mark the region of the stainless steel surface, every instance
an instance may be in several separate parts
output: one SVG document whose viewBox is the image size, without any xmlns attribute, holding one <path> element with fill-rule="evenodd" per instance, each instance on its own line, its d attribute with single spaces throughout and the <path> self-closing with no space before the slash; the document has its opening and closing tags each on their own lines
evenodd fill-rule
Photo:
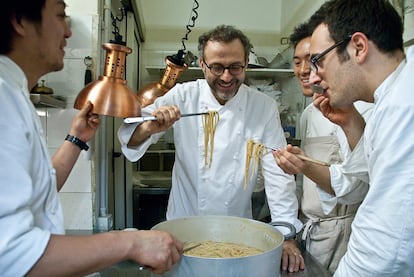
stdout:
<svg viewBox="0 0 414 277">
<path fill-rule="evenodd" d="M 280 273 L 280 277 L 331 277 L 332 275 L 329 271 L 322 266 L 315 258 L 311 256 L 311 254 L 304 249 L 300 249 L 305 262 L 305 270 L 293 273 L 290 273 L 286 271 L 281 271 Z"/>
<path fill-rule="evenodd" d="M 280 277 L 331 277 L 332 275 L 315 260 L 306 250 L 302 249 L 302 256 L 304 257 L 306 269 L 305 270 L 293 273 L 290 273 L 286 271 L 280 271 Z M 127 277 L 151 277 L 151 272 L 147 269 L 140 271 L 137 265 L 129 264 L 124 264 L 120 265 L 116 265 L 100 272 L 100 276 L 105 277 L 116 277 L 120 276 Z M 239 277 L 250 277 L 252 276 L 243 275 Z M 229 276 L 223 275 L 215 277 L 227 277 Z M 254 276 L 262 277 L 263 276 L 255 275 Z"/>
<path fill-rule="evenodd" d="M 146 121 L 154 121 L 158 119 L 154 116 L 145 116 L 143 117 L 129 117 L 124 119 L 124 123 L 140 123 Z M 203 115 L 207 114 L 207 112 L 204 112 L 200 113 L 194 113 L 182 114 L 181 117 L 186 117 Z"/>
</svg>

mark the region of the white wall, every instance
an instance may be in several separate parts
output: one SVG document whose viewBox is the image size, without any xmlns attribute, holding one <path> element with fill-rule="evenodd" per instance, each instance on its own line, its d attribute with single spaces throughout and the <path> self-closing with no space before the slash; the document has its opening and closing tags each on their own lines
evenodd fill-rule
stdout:
<svg viewBox="0 0 414 277">
<path fill-rule="evenodd" d="M 99 19 L 97 12 L 97 1 L 65 0 L 69 7 L 65 10 L 71 18 L 71 27 L 73 34 L 71 38 L 69 38 L 64 61 L 65 65 L 63 70 L 45 75 L 41 79 L 46 80 L 46 85 L 54 90 L 54 94 L 67 97 L 67 105 L 65 109 L 49 108 L 37 108 L 38 112 L 41 116 L 42 124 L 46 134 L 47 143 L 51 156 L 63 142 L 65 137 L 69 130 L 72 118 L 78 111 L 72 108 L 75 99 L 78 93 L 84 86 L 84 78 L 85 66 L 83 61 L 86 56 L 96 57 L 99 48 L 97 44 L 97 34 Z M 94 194 L 95 188 L 92 182 L 93 170 L 93 163 L 89 155 L 93 153 L 90 149 L 91 153 L 82 153 L 65 185 L 59 194 L 63 207 L 65 219 L 65 229 L 88 230 L 93 229 L 94 215 Z"/>
<path fill-rule="evenodd" d="M 414 44 L 414 0 L 404 0 L 405 11 L 404 12 L 404 40 L 407 44 L 412 45 Z"/>
</svg>

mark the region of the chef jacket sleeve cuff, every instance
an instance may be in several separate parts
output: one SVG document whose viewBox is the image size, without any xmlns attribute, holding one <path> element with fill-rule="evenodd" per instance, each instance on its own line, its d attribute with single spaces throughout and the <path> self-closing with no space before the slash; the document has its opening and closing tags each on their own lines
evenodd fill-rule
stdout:
<svg viewBox="0 0 414 277">
<path fill-rule="evenodd" d="M 121 145 L 121 149 L 123 153 L 128 160 L 132 162 L 135 162 L 141 158 L 145 153 L 145 152 L 152 143 L 154 143 L 158 140 L 154 140 L 153 136 L 151 136 L 140 145 L 135 147 L 128 147 L 128 143 L 131 137 L 139 123 L 127 124 L 124 123 L 119 129 L 118 132 L 118 138 L 120 142 Z"/>
</svg>

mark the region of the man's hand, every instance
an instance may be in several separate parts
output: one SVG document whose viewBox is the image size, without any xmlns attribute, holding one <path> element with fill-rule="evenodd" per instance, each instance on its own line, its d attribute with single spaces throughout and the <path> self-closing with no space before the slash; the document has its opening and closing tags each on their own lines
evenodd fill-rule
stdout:
<svg viewBox="0 0 414 277">
<path fill-rule="evenodd" d="M 87 103 L 73 119 L 71 127 L 69 134 L 77 137 L 83 141 L 87 142 L 91 140 L 95 134 L 98 127 L 100 123 L 99 115 L 92 113 L 93 105 L 89 100 Z"/>
<path fill-rule="evenodd" d="M 144 122 L 136 127 L 136 128 L 128 143 L 128 147 L 134 147 L 139 145 L 149 137 L 153 134 L 168 130 L 176 121 L 180 119 L 181 114 L 179 108 L 176 106 L 161 106 L 151 114 L 157 118 L 157 120 L 153 120 Z"/>
<path fill-rule="evenodd" d="M 304 260 L 299 249 L 295 240 L 288 240 L 283 243 L 282 259 L 281 264 L 281 269 L 284 271 L 288 270 L 290 272 L 296 272 L 300 270 L 304 270 L 305 269 L 305 265 Z"/>
</svg>

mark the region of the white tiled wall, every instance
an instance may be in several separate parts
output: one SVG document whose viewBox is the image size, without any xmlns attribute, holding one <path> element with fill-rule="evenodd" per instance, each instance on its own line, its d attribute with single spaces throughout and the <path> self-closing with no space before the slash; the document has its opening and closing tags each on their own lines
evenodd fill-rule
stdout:
<svg viewBox="0 0 414 277">
<path fill-rule="evenodd" d="M 54 95 L 65 96 L 67 99 L 67 104 L 65 109 L 52 108 L 37 108 L 39 116 L 40 114 L 42 124 L 46 134 L 46 139 L 50 154 L 53 155 L 62 143 L 70 128 L 71 122 L 73 117 L 78 111 L 72 108 L 75 99 L 78 93 L 84 87 L 84 75 L 86 67 L 83 61 L 86 56 L 93 56 L 96 46 L 92 41 L 96 41 L 96 30 L 95 24 L 97 15 L 71 14 L 71 22 L 72 36 L 68 41 L 64 63 L 65 63 L 64 70 L 48 74 L 40 78 L 46 81 L 46 85 L 54 90 Z M 94 215 L 94 184 L 92 184 L 93 166 L 89 153 L 83 152 L 74 167 L 71 174 L 59 194 L 63 207 L 65 219 L 65 229 L 80 230 L 89 230 L 93 229 Z"/>
</svg>

